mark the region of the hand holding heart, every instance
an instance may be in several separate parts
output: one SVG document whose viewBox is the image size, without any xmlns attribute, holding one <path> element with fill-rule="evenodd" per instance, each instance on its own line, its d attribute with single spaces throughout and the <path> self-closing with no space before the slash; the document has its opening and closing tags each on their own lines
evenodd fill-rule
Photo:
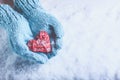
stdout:
<svg viewBox="0 0 120 80">
<path fill-rule="evenodd" d="M 38 0 L 16 0 L 14 1 L 15 9 L 23 15 L 28 21 L 30 25 L 30 28 L 32 32 L 34 37 L 42 30 L 46 31 L 48 34 L 50 38 L 50 42 L 52 45 L 51 44 L 52 49 L 50 53 L 46 55 L 49 57 L 47 58 L 50 58 L 56 55 L 58 50 L 61 49 L 62 45 L 63 30 L 62 26 L 58 20 L 50 14 L 43 9 L 39 2 L 41 1 Z M 52 44 L 53 43 L 55 44 Z"/>
<path fill-rule="evenodd" d="M 57 19 L 45 11 L 39 4 L 39 0 L 16 0 L 14 1 L 15 9 L 16 11 L 15 11 L 10 7 L 6 5 L 0 5 L 0 26 L 1 26 L 7 30 L 9 37 L 10 44 L 14 51 L 19 55 L 27 59 L 40 63 L 44 63 L 48 61 L 48 59 L 56 55 L 58 50 L 61 48 L 62 44 L 61 44 L 62 42 L 63 32 L 61 24 L 57 21 Z M 17 10 L 19 12 L 16 12 Z M 52 44 L 53 43 L 55 44 Z"/>
</svg>

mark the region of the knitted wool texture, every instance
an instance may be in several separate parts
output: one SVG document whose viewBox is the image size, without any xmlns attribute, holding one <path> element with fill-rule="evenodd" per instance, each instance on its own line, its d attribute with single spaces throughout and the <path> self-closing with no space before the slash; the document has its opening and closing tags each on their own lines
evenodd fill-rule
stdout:
<svg viewBox="0 0 120 80">
<path fill-rule="evenodd" d="M 57 19 L 50 14 L 45 11 L 41 6 L 39 3 L 39 0 L 15 0 L 14 2 L 16 11 L 13 10 L 10 6 L 2 4 L 0 6 L 0 26 L 6 30 L 8 34 L 9 38 L 8 37 L 9 44 L 14 52 L 23 57 L 26 59 L 34 61 L 34 62 L 43 63 L 47 62 L 50 58 L 56 55 L 58 50 L 61 49 L 62 45 L 63 30 L 61 25 Z M 33 39 L 41 30 L 42 32 L 42 30 L 46 31 L 49 35 L 50 37 L 50 41 L 52 45 L 52 50 L 49 54 L 45 54 L 41 52 L 38 53 L 30 51 L 27 45 L 26 45 L 28 41 Z"/>
</svg>

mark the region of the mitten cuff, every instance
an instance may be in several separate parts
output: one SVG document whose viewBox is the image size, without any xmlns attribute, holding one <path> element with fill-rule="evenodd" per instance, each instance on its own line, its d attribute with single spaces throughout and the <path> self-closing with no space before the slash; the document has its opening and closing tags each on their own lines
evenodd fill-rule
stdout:
<svg viewBox="0 0 120 80">
<path fill-rule="evenodd" d="M 8 24 L 9 25 L 10 25 L 14 23 L 14 22 L 18 22 L 20 15 L 16 15 L 18 16 L 14 15 L 18 12 L 13 11 L 13 10 L 10 6 L 2 4 L 0 6 L 0 25 L 4 26 L 6 29 Z"/>
<path fill-rule="evenodd" d="M 41 5 L 40 4 L 40 0 L 14 0 L 15 10 L 26 16 L 28 16 L 29 14 L 29 16 L 35 13 L 33 12 L 37 10 L 35 9 L 42 9 Z"/>
</svg>

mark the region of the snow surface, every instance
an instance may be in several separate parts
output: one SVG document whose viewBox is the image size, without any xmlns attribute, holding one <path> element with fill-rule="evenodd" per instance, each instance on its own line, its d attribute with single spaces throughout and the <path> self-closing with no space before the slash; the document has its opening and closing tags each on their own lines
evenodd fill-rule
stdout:
<svg viewBox="0 0 120 80">
<path fill-rule="evenodd" d="M 52 58 L 48 63 L 40 65 L 41 64 L 33 64 L 23 59 L 12 52 L 7 44 L 8 44 L 7 38 L 7 34 L 4 29 L 0 29 L 0 80 L 120 80 L 120 36 L 119 38 L 120 32 L 120 0 L 41 0 L 42 4 L 46 10 L 55 15 L 63 25 L 65 33 L 64 39 L 64 43 L 63 48 L 56 57 Z"/>
</svg>

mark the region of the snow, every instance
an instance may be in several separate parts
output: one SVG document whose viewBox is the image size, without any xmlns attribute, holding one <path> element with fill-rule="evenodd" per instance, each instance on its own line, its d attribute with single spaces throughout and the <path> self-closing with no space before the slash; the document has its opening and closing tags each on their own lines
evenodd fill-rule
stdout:
<svg viewBox="0 0 120 80">
<path fill-rule="evenodd" d="M 64 44 L 62 50 L 60 50 L 58 55 L 50 60 L 49 61 L 48 63 L 44 64 L 33 64 L 21 58 L 15 54 L 9 49 L 6 32 L 2 29 L 0 29 L 0 80 L 120 80 L 120 63 L 119 65 L 120 57 L 120 36 L 119 38 L 120 30 L 120 1 L 118 0 L 41 0 L 41 3 L 45 9 L 56 16 L 63 25 L 65 33 L 64 40 Z"/>
</svg>

